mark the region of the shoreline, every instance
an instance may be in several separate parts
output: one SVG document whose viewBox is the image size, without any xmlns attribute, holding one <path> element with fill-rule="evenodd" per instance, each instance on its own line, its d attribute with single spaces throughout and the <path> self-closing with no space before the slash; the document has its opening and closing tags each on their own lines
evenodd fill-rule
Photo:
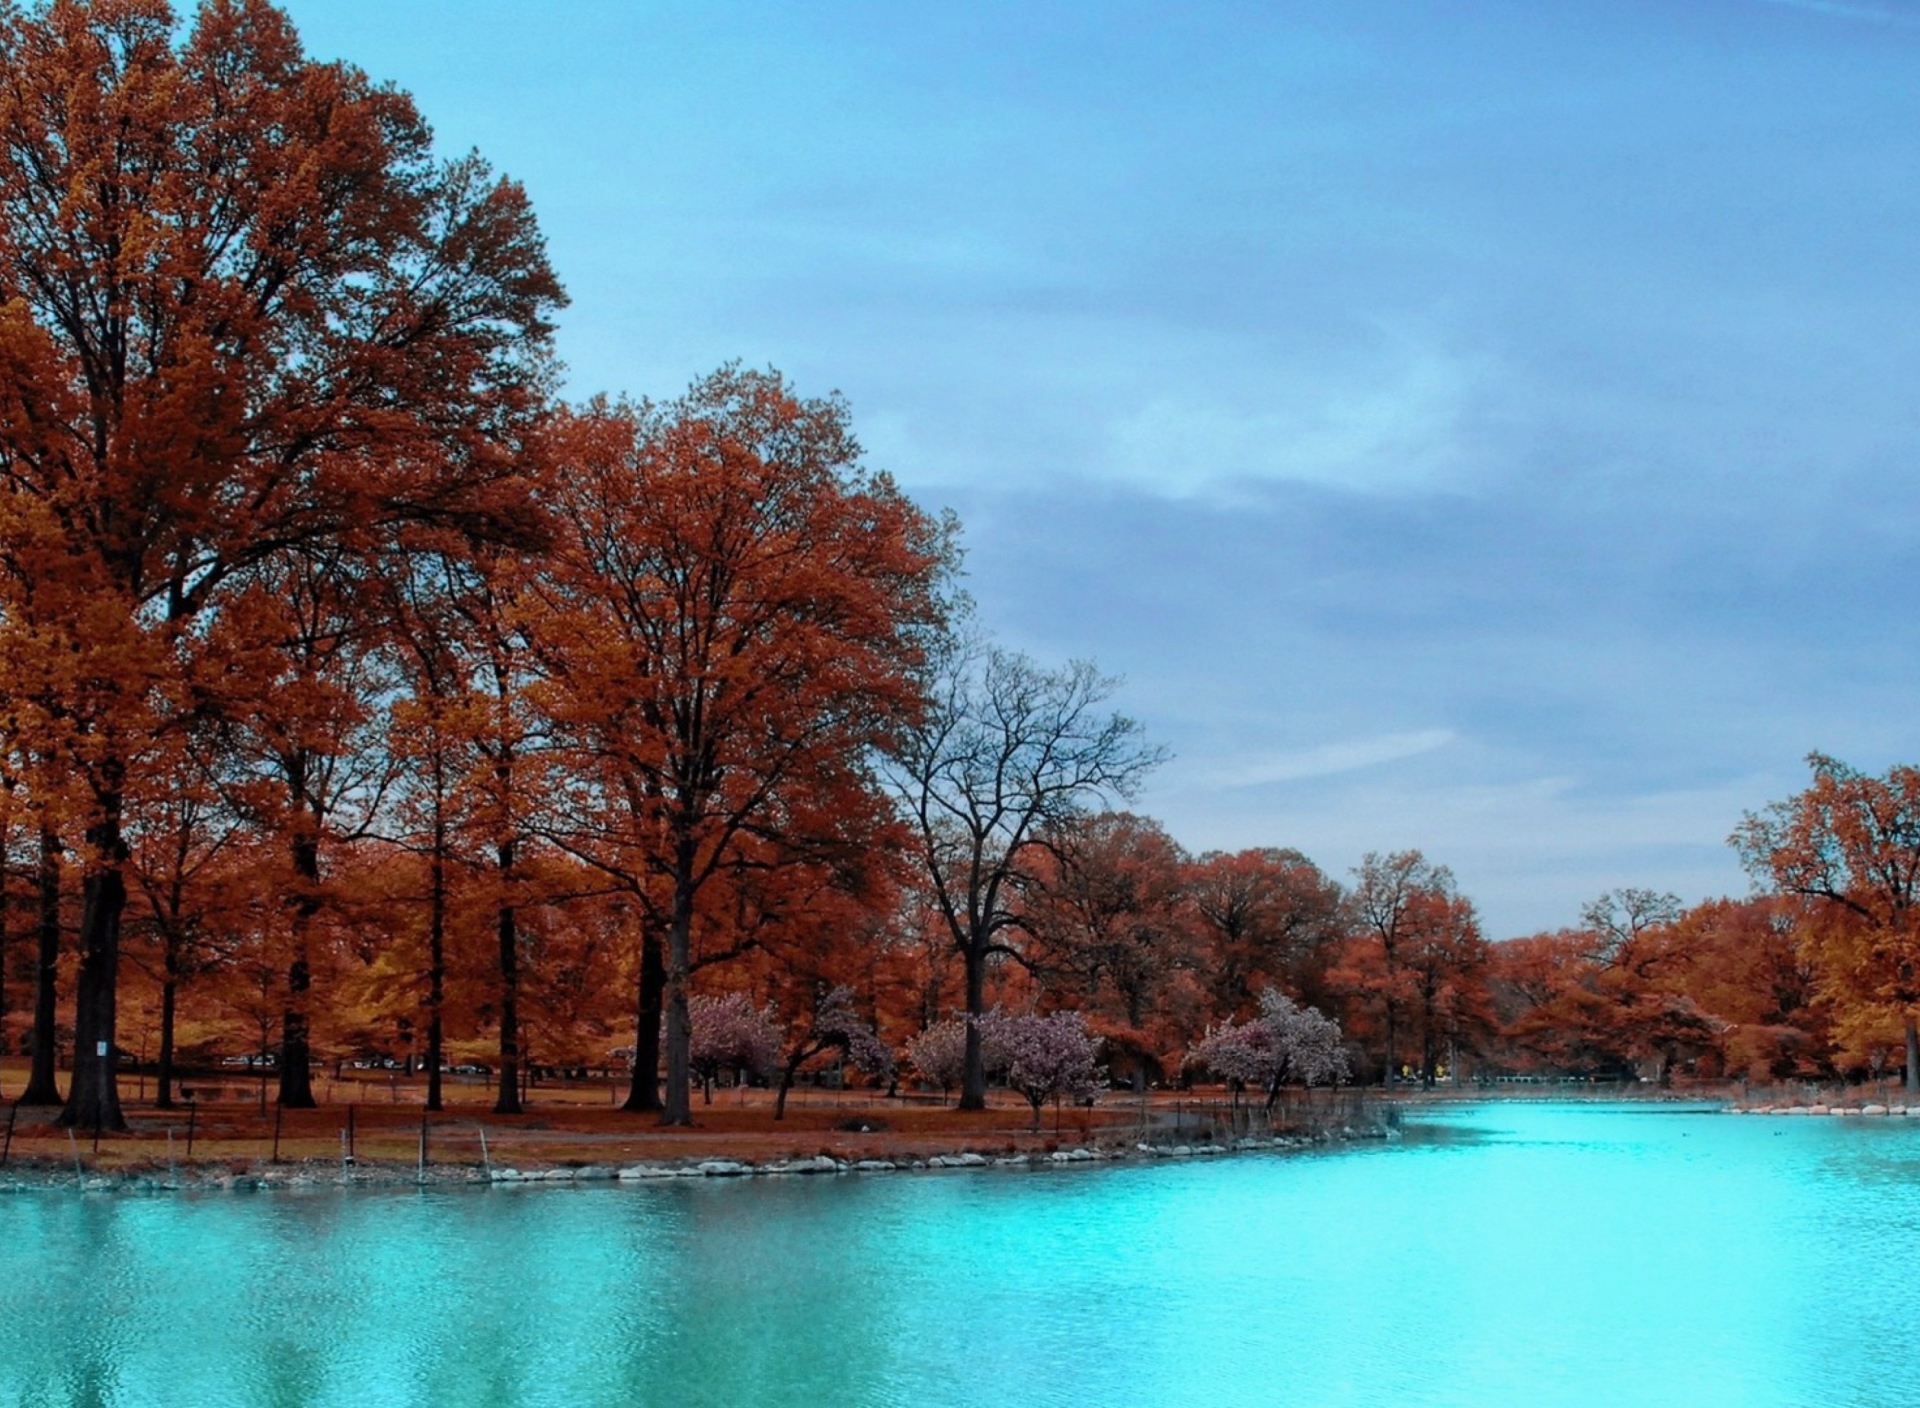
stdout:
<svg viewBox="0 0 1920 1408">
<path fill-rule="evenodd" d="M 1830 1116 L 1878 1118 L 1920 1118 L 1920 1105 L 1867 1103 L 1860 1105 L 1815 1104 L 1791 1104 L 1729 1105 L 1726 1112 L 1732 1114 L 1783 1116 Z"/>
<path fill-rule="evenodd" d="M 237 1169 L 200 1161 L 168 1169 L 132 1167 L 75 1171 L 39 1157 L 0 1171 L 0 1195 L 69 1191 L 117 1194 L 390 1191 L 406 1189 L 634 1186 L 686 1179 L 750 1179 L 935 1172 L 963 1169 L 1051 1169 L 1113 1163 L 1177 1162 L 1254 1153 L 1302 1152 L 1335 1144 L 1394 1139 L 1398 1132 L 1383 1122 L 1372 1127 L 1267 1136 L 1250 1135 L 1226 1142 L 1163 1144 L 1081 1144 L 1070 1148 L 991 1154 L 965 1149 L 904 1158 L 839 1158 L 826 1153 L 804 1158 L 760 1161 L 702 1157 L 628 1164 L 576 1163 L 526 1168 L 513 1165 L 446 1163 L 421 1166 L 388 1161 L 355 1162 L 345 1165 L 317 1160 Z"/>
<path fill-rule="evenodd" d="M 35 1109 L 0 1151 L 0 1194 L 58 1191 L 141 1194 L 420 1188 L 632 1185 L 686 1178 L 736 1178 L 934 1172 L 955 1169 L 1036 1169 L 1302 1151 L 1347 1142 L 1396 1139 L 1405 1113 L 1463 1103 L 1705 1103 L 1736 1113 L 1828 1113 L 1740 1103 L 1732 1092 L 1545 1090 L 1401 1091 L 1388 1098 L 1347 1088 L 1277 1112 L 1271 1128 L 1249 1127 L 1249 1109 L 1199 1092 L 1163 1092 L 1140 1104 L 1073 1111 L 1066 1125 L 1038 1131 L 1025 1126 L 1026 1107 L 1002 1103 L 969 1115 L 946 1108 L 876 1100 L 789 1109 L 790 1122 L 774 1123 L 757 1097 L 702 1107 L 702 1123 L 686 1130 L 634 1125 L 633 1116 L 602 1107 L 555 1103 L 525 1117 L 491 1118 L 473 1106 L 429 1116 L 417 1106 L 358 1102 L 285 1115 L 284 1148 L 278 1118 L 228 1102 L 199 1108 L 199 1150 L 182 1133 L 179 1111 L 139 1110 L 133 1129 L 97 1145 L 50 1124 L 55 1108 Z M 1836 1106 L 1834 1113 L 1882 1112 L 1869 1106 Z M 1920 1103 L 1901 1111 L 1920 1117 Z"/>
</svg>

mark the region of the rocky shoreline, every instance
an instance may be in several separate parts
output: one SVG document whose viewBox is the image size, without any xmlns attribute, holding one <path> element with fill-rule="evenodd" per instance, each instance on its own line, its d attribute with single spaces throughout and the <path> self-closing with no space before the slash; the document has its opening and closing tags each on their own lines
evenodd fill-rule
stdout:
<svg viewBox="0 0 1920 1408">
<path fill-rule="evenodd" d="M 1791 1116 L 1822 1116 L 1899 1117 L 1920 1118 L 1920 1105 L 1889 1105 L 1874 1103 L 1852 1106 L 1818 1103 L 1809 1105 L 1792 1104 L 1732 1105 L 1726 1108 L 1728 1113 L 1737 1114 Z"/>
<path fill-rule="evenodd" d="M 619 1165 L 586 1163 L 526 1168 L 502 1165 L 366 1163 L 308 1162 L 244 1167 L 193 1164 L 170 1169 L 76 1170 L 42 1160 L 0 1172 L 0 1194 L 65 1190 L 89 1193 L 190 1193 L 470 1187 L 507 1188 L 645 1184 L 684 1178 L 728 1179 L 832 1175 L 870 1175 L 966 1169 L 1048 1169 L 1102 1163 L 1203 1159 L 1242 1153 L 1298 1151 L 1344 1141 L 1390 1137 L 1387 1129 L 1346 1127 L 1314 1135 L 1248 1136 L 1227 1143 L 1086 1145 L 1044 1152 L 992 1154 L 968 1151 L 909 1157 L 844 1159 L 827 1154 L 762 1162 L 715 1158 Z"/>
</svg>

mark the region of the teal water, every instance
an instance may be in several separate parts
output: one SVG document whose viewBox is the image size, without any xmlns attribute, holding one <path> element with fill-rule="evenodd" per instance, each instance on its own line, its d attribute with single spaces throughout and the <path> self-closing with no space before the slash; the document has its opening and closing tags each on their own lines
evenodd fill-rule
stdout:
<svg viewBox="0 0 1920 1408">
<path fill-rule="evenodd" d="M 1743 1117 L 1654 1107 L 1494 1104 L 1419 1115 L 1400 1142 L 1309 1154 L 1041 1170 L 443 1192 L 173 1196 L 26 1194 L 0 1198 L 0 1405 L 757 1405 L 1769 1405 L 1908 1405 L 1920 1399 L 1920 1120 Z"/>
</svg>

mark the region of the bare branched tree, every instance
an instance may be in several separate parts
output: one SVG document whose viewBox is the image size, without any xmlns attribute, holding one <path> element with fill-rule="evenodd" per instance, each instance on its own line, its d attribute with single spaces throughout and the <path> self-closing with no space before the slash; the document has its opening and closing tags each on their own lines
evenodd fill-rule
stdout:
<svg viewBox="0 0 1920 1408">
<path fill-rule="evenodd" d="M 1136 720 L 1101 708 L 1119 683 L 1084 660 L 1050 672 L 1027 656 L 974 641 L 960 641 L 936 665 L 928 714 L 889 762 L 889 773 L 915 828 L 922 863 L 936 908 L 965 964 L 967 1012 L 976 1019 L 986 1014 L 985 976 L 994 957 L 1020 954 L 1008 938 L 1021 924 L 1017 901 L 1029 853 L 1044 834 L 1109 798 L 1129 798 L 1166 753 L 1147 743 Z M 960 1109 L 985 1106 L 986 1080 L 978 1022 L 969 1023 Z"/>
</svg>

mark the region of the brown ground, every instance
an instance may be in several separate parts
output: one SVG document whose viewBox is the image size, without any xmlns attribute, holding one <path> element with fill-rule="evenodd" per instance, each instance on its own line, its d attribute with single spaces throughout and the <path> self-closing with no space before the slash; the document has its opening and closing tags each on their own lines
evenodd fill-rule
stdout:
<svg viewBox="0 0 1920 1408">
<path fill-rule="evenodd" d="M 316 1079 L 319 1110 L 278 1112 L 270 1079 L 263 1113 L 257 1079 L 239 1071 L 231 1076 L 182 1082 L 197 1093 L 193 1108 L 155 1109 L 152 1080 L 123 1074 L 122 1098 L 130 1129 L 123 1133 L 70 1132 L 52 1123 L 58 1110 L 0 1106 L 0 1132 L 13 1119 L 9 1159 L 17 1166 L 70 1166 L 76 1151 L 88 1172 L 165 1168 L 170 1157 L 182 1165 L 257 1169 L 273 1162 L 278 1122 L 278 1162 L 339 1164 L 349 1134 L 357 1163 L 416 1166 L 424 1119 L 430 1164 L 479 1166 L 482 1130 L 492 1163 L 522 1168 L 725 1159 L 760 1162 L 828 1153 L 840 1159 L 909 1159 L 970 1150 L 990 1154 L 1042 1151 L 1090 1142 L 1131 1143 L 1150 1125 L 1158 1136 L 1202 1137 L 1200 1123 L 1224 1118 L 1224 1097 L 1156 1092 L 1147 1102 L 1119 1091 L 1095 1109 L 1046 1110 L 1040 1134 L 1030 1133 L 1031 1107 L 999 1090 L 986 1111 L 962 1113 L 930 1096 L 885 1097 L 881 1092 L 797 1090 L 789 1096 L 785 1120 L 774 1121 L 770 1091 L 716 1090 L 709 1105 L 695 1092 L 693 1128 L 664 1129 L 655 1116 L 619 1111 L 625 1088 L 603 1081 L 534 1086 L 527 1114 L 503 1117 L 490 1113 L 494 1095 L 477 1077 L 446 1080 L 444 1112 L 424 1113 L 424 1079 L 355 1071 L 339 1081 Z M 22 1062 L 0 1063 L 0 1100 L 17 1093 L 26 1081 Z"/>
</svg>

